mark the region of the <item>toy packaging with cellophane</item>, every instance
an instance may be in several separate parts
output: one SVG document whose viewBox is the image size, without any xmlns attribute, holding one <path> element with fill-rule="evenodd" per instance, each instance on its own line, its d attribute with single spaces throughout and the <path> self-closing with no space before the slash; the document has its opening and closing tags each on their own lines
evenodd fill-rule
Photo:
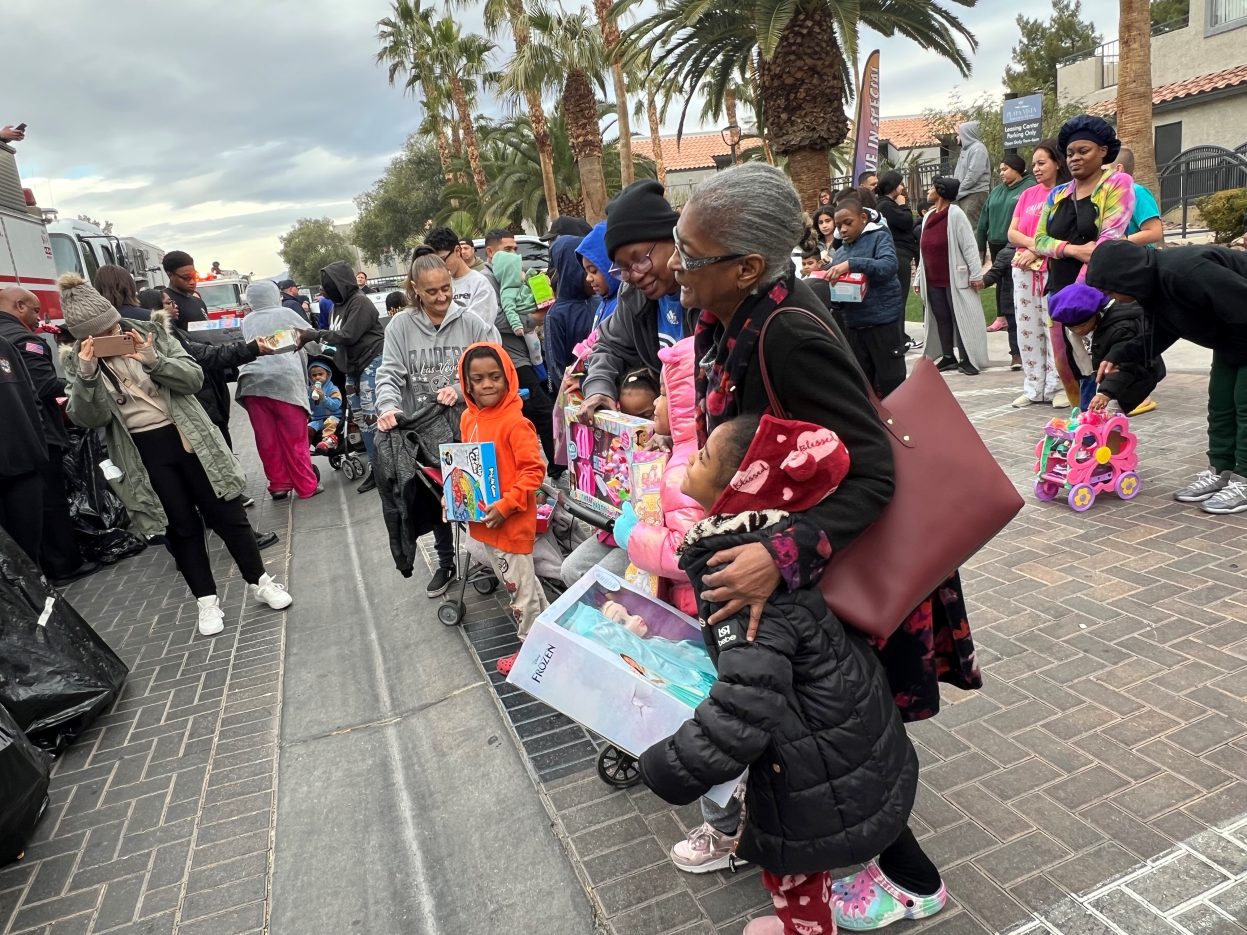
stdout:
<svg viewBox="0 0 1247 935">
<path fill-rule="evenodd" d="M 449 443 L 439 445 L 439 453 L 447 518 L 451 521 L 479 522 L 484 519 L 490 506 L 502 498 L 495 446 L 493 442 L 473 443 Z"/>
<path fill-rule="evenodd" d="M 583 425 L 575 420 L 578 407 L 568 406 L 565 413 L 568 436 L 567 452 L 571 483 L 571 495 L 574 500 L 612 519 L 618 517 L 622 505 L 631 497 L 632 467 L 637 455 L 642 452 L 654 433 L 654 421 L 614 411 L 600 411 L 595 414 L 593 426 Z"/>
</svg>

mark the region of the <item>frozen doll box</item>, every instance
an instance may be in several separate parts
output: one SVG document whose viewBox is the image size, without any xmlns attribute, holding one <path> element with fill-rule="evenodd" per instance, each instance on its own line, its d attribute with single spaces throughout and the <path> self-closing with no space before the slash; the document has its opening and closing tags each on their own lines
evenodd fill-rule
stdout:
<svg viewBox="0 0 1247 935">
<path fill-rule="evenodd" d="M 630 755 L 638 756 L 652 745 L 672 735 L 690 717 L 715 680 L 715 670 L 704 645 L 698 623 L 655 597 L 648 596 L 599 566 L 594 566 L 538 617 L 523 644 L 507 681 L 566 715 Z M 734 780 L 711 789 L 710 798 L 724 805 L 738 783 Z"/>
<path fill-rule="evenodd" d="M 484 519 L 490 506 L 501 499 L 500 483 L 494 442 L 475 443 L 449 443 L 438 446 L 443 480 L 444 501 L 448 520 L 456 522 L 478 522 Z"/>
<path fill-rule="evenodd" d="M 569 406 L 565 413 L 567 428 L 567 449 L 572 499 L 614 520 L 619 514 L 621 506 L 630 498 L 632 466 L 637 455 L 641 454 L 654 433 L 654 421 L 611 410 L 596 412 L 593 426 L 582 425 L 574 419 L 579 407 Z"/>
</svg>

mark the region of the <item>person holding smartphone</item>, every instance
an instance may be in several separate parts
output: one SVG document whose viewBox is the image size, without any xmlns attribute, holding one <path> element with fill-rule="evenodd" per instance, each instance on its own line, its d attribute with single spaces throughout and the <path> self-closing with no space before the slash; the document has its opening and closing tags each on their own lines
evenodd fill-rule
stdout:
<svg viewBox="0 0 1247 935">
<path fill-rule="evenodd" d="M 203 381 L 203 370 L 160 323 L 123 320 L 116 308 L 78 275 L 70 273 L 59 278 L 65 325 L 76 340 L 64 361 L 69 418 L 84 429 L 103 428 L 110 459 L 121 471 L 121 478 L 109 482 L 127 508 L 133 524 L 146 536 L 164 532 L 166 545 L 196 601 L 199 633 L 213 636 L 224 630 L 224 618 L 204 539 L 205 524 L 222 539 L 248 585 L 252 597 L 280 611 L 292 603 L 290 593 L 267 573 L 243 507 L 244 474 L 233 454 L 195 396 Z"/>
</svg>

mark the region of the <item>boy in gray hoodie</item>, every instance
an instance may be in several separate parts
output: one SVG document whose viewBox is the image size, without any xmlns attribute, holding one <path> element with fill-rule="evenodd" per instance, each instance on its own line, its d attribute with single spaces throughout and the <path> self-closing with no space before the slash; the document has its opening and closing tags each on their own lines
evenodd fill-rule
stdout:
<svg viewBox="0 0 1247 935">
<path fill-rule="evenodd" d="M 394 315 L 386 329 L 381 362 L 376 379 L 377 430 L 384 432 L 393 431 L 401 417 L 418 442 L 422 463 L 437 465 L 439 444 L 457 440 L 460 415 L 465 405 L 458 382 L 458 362 L 466 348 L 477 342 L 499 342 L 498 329 L 453 300 L 452 277 L 442 260 L 426 248 L 420 248 L 412 262 L 408 287 L 410 307 Z M 444 593 L 455 576 L 453 538 L 449 525 L 441 521 L 434 523 L 435 544 L 440 566 L 425 591 L 431 599 Z"/>
</svg>

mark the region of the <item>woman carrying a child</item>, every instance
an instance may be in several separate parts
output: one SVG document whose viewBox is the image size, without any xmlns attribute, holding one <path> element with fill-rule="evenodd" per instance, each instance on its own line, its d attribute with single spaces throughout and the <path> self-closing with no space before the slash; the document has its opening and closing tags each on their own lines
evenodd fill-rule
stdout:
<svg viewBox="0 0 1247 935">
<path fill-rule="evenodd" d="M 720 551 L 708 558 L 701 598 L 720 607 L 707 621 L 713 626 L 748 612 L 749 628 L 756 634 L 769 599 L 778 591 L 806 589 L 817 583 L 833 551 L 844 548 L 876 519 L 893 494 L 893 466 L 889 443 L 848 345 L 832 324 L 828 310 L 796 277 L 788 259 L 803 230 L 800 201 L 789 179 L 773 167 L 752 163 L 725 171 L 699 185 L 680 215 L 671 264 L 683 306 L 702 309 L 694 338 L 697 362 L 697 430 L 702 441 L 721 424 L 741 416 L 762 416 L 770 407 L 757 359 L 765 356 L 776 396 L 791 418 L 831 430 L 850 454 L 851 464 L 833 495 L 791 515 L 765 538 Z M 982 687 L 956 574 L 907 618 L 879 652 L 895 700 L 905 721 L 933 716 L 939 707 L 937 677 L 967 690 Z M 835 922 L 847 930 L 875 929 L 901 919 L 930 916 L 942 909 L 947 896 L 938 872 L 907 827 L 864 871 L 834 885 Z M 726 866 L 740 838 L 740 807 L 722 809 L 702 799 L 705 823 L 672 849 L 673 861 L 682 869 L 699 873 Z M 768 329 L 764 348 L 757 345 L 763 324 L 786 307 L 812 312 L 824 325 L 798 313 L 780 314 Z"/>
</svg>

